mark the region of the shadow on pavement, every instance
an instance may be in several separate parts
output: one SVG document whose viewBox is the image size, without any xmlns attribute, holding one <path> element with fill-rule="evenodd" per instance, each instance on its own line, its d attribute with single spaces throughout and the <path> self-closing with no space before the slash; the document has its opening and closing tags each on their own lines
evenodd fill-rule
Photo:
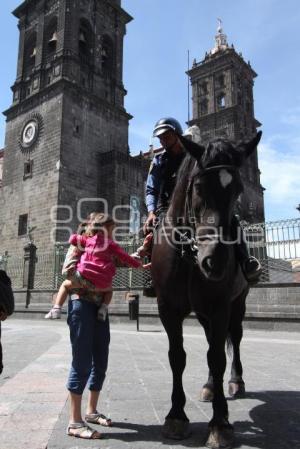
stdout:
<svg viewBox="0 0 300 449">
<path fill-rule="evenodd" d="M 284 391 L 266 391 L 264 392 L 255 392 L 246 394 L 246 399 L 251 399 L 262 402 L 249 411 L 250 420 L 246 421 L 238 421 L 232 422 L 235 430 L 235 448 L 241 447 L 245 447 L 261 449 L 300 449 L 300 392 Z M 207 422 L 190 423 L 191 435 L 187 440 L 177 441 L 164 439 L 161 434 L 161 425 L 144 425 L 129 423 L 120 423 L 116 422 L 114 425 L 114 433 L 106 435 L 106 438 L 125 442 L 126 443 L 133 443 L 141 441 L 157 443 L 161 442 L 172 446 L 195 447 L 204 446 L 207 435 Z M 125 433 L 120 432 L 116 429 L 127 429 Z"/>
<path fill-rule="evenodd" d="M 234 421 L 235 435 L 235 447 L 240 447 L 245 446 L 253 448 L 270 449 L 283 449 L 287 448 L 300 449 L 300 392 L 296 391 L 267 391 L 263 392 L 255 392 L 246 394 L 246 399 L 253 399 L 262 403 L 249 410 L 250 421 Z"/>
<path fill-rule="evenodd" d="M 189 438 L 179 441 L 167 439 L 161 436 L 162 426 L 160 425 L 144 425 L 132 423 L 114 422 L 114 430 L 119 429 L 123 429 L 127 432 L 119 432 L 114 431 L 113 433 L 105 435 L 105 439 L 112 439 L 125 442 L 124 443 L 150 442 L 155 443 L 162 443 L 170 446 L 198 447 L 204 445 L 204 441 L 207 433 L 207 423 L 191 423 L 190 426 L 191 434 Z"/>
<path fill-rule="evenodd" d="M 245 410 L 249 409 L 249 418 L 241 420 L 231 420 L 235 430 L 235 439 L 234 448 L 277 449 L 300 449 L 300 429 L 299 424 L 300 392 L 286 391 L 265 391 L 247 393 L 245 400 L 239 399 L 240 405 L 244 405 L 241 413 L 245 416 Z M 204 447 L 208 430 L 208 422 L 194 422 L 190 423 L 191 434 L 189 438 L 181 441 L 171 440 L 163 438 L 161 434 L 162 425 L 142 424 L 130 422 L 114 422 L 113 428 L 107 429 L 97 426 L 92 426 L 103 433 L 103 439 L 94 441 L 75 439 L 66 436 L 63 427 L 64 423 L 60 421 L 53 434 L 51 441 L 48 446 L 49 449 L 75 449 L 86 448 L 120 449 L 126 447 L 141 449 L 153 449 L 165 445 L 171 447 L 195 448 Z M 262 402 L 251 409 L 251 399 Z"/>
</svg>

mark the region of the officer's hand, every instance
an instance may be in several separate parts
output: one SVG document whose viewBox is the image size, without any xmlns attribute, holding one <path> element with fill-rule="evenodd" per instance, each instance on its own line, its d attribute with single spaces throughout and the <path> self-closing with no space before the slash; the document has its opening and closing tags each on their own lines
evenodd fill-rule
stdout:
<svg viewBox="0 0 300 449">
<path fill-rule="evenodd" d="M 151 231 L 152 231 L 154 224 L 155 226 L 156 216 L 154 212 L 149 212 L 148 218 L 147 219 L 143 227 L 143 231 L 145 235 Z"/>
</svg>

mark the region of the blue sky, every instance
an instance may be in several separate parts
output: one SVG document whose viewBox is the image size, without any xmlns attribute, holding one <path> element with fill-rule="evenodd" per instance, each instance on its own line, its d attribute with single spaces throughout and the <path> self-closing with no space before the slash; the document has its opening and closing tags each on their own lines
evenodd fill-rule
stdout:
<svg viewBox="0 0 300 449">
<path fill-rule="evenodd" d="M 190 51 L 190 61 L 203 59 L 205 52 L 213 48 L 218 16 L 223 20 L 223 28 L 228 37 L 229 44 L 233 43 L 237 51 L 241 51 L 245 60 L 249 61 L 258 75 L 255 81 L 254 93 L 256 118 L 262 123 L 263 138 L 259 148 L 259 165 L 262 173 L 261 180 L 265 189 L 265 208 L 267 221 L 300 216 L 295 208 L 300 202 L 300 100 L 299 77 L 300 69 L 299 46 L 300 5 L 298 0 L 222 0 L 122 0 L 123 8 L 135 18 L 128 26 L 124 49 L 124 83 L 127 90 L 126 110 L 134 116 L 130 124 L 129 141 L 132 155 L 148 147 L 154 123 L 161 117 L 168 115 L 174 116 L 185 125 L 188 114 L 187 78 L 185 72 L 187 68 L 187 51 Z M 15 80 L 18 39 L 17 21 L 10 13 L 21 1 L 17 0 L 5 0 L 0 3 L 0 48 L 3 62 L 0 67 L 0 102 L 1 112 L 11 104 L 10 87 Z M 4 145 L 5 117 L 0 117 L 0 146 Z"/>
</svg>

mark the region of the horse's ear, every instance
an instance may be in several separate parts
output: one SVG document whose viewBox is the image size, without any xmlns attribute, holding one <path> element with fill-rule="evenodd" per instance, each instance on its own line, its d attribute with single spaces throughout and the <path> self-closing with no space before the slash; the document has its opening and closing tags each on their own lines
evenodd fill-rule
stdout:
<svg viewBox="0 0 300 449">
<path fill-rule="evenodd" d="M 179 138 L 181 143 L 186 151 L 198 160 L 201 158 L 205 150 L 204 146 L 192 141 L 190 137 L 180 135 L 178 136 Z"/>
<path fill-rule="evenodd" d="M 242 144 L 240 146 L 243 152 L 245 157 L 247 158 L 250 156 L 257 146 L 260 140 L 262 135 L 262 131 L 259 131 L 254 138 L 253 138 L 249 141 Z"/>
</svg>

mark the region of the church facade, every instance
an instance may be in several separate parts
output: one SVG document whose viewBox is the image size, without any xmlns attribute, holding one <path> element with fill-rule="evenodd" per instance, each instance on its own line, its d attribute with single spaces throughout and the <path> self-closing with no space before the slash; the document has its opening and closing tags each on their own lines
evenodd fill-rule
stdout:
<svg viewBox="0 0 300 449">
<path fill-rule="evenodd" d="M 205 142 L 218 137 L 227 138 L 237 142 L 251 139 L 261 125 L 254 116 L 254 102 L 253 93 L 254 79 L 257 75 L 249 63 L 245 62 L 241 54 L 236 52 L 233 46 L 229 46 L 220 21 L 213 49 L 205 54 L 205 58 L 199 62 L 194 61 L 192 67 L 188 72 L 192 88 L 192 119 L 189 125 L 196 125 L 200 128 L 201 138 Z M 264 203 L 263 188 L 260 182 L 260 171 L 258 165 L 257 150 L 255 150 L 241 171 L 242 179 L 244 186 L 244 192 L 240 197 L 238 202 L 237 211 L 241 219 L 250 223 L 257 223 L 264 222 Z"/>
<path fill-rule="evenodd" d="M 125 88 L 123 84 L 123 42 L 127 24 L 133 19 L 122 9 L 120 0 L 108 0 L 101 2 L 86 0 L 25 0 L 13 13 L 18 19 L 20 32 L 17 77 L 13 87 L 13 103 L 5 113 L 7 121 L 1 194 L 1 210 L 0 225 L 2 237 L 2 249 L 14 253 L 23 247 L 30 232 L 36 246 L 46 251 L 53 249 L 53 242 L 66 241 L 69 235 L 86 216 L 88 212 L 99 209 L 112 213 L 113 206 L 130 204 L 130 194 L 142 199 L 144 190 L 145 164 L 142 158 L 130 157 L 128 146 L 128 127 L 131 116 L 124 108 Z M 123 218 L 129 214 L 120 209 L 118 218 Z"/>
<path fill-rule="evenodd" d="M 92 210 L 102 210 L 112 213 L 117 205 L 116 219 L 130 220 L 130 204 L 141 209 L 135 216 L 140 220 L 145 215 L 144 188 L 150 154 L 131 157 L 128 146 L 128 127 L 131 116 L 124 107 L 125 88 L 123 84 L 123 43 L 127 25 L 133 18 L 121 8 L 121 0 L 107 0 L 99 2 L 88 0 L 25 0 L 13 13 L 19 21 L 20 38 L 16 80 L 12 88 L 13 103 L 5 112 L 7 122 L 0 194 L 2 252 L 19 253 L 30 237 L 40 251 L 52 251 L 54 243 L 67 241 L 68 237 Z M 218 136 L 226 136 L 235 140 L 250 138 L 260 124 L 254 117 L 253 83 L 256 73 L 233 48 L 229 47 L 220 25 L 215 47 L 200 63 L 195 62 L 188 72 L 192 88 L 193 117 L 189 124 L 198 124 L 203 141 Z M 263 189 L 260 183 L 256 151 L 242 173 L 246 191 L 238 204 L 241 218 L 249 222 L 264 222 Z M 132 228 L 137 229 L 137 222 Z"/>
</svg>

